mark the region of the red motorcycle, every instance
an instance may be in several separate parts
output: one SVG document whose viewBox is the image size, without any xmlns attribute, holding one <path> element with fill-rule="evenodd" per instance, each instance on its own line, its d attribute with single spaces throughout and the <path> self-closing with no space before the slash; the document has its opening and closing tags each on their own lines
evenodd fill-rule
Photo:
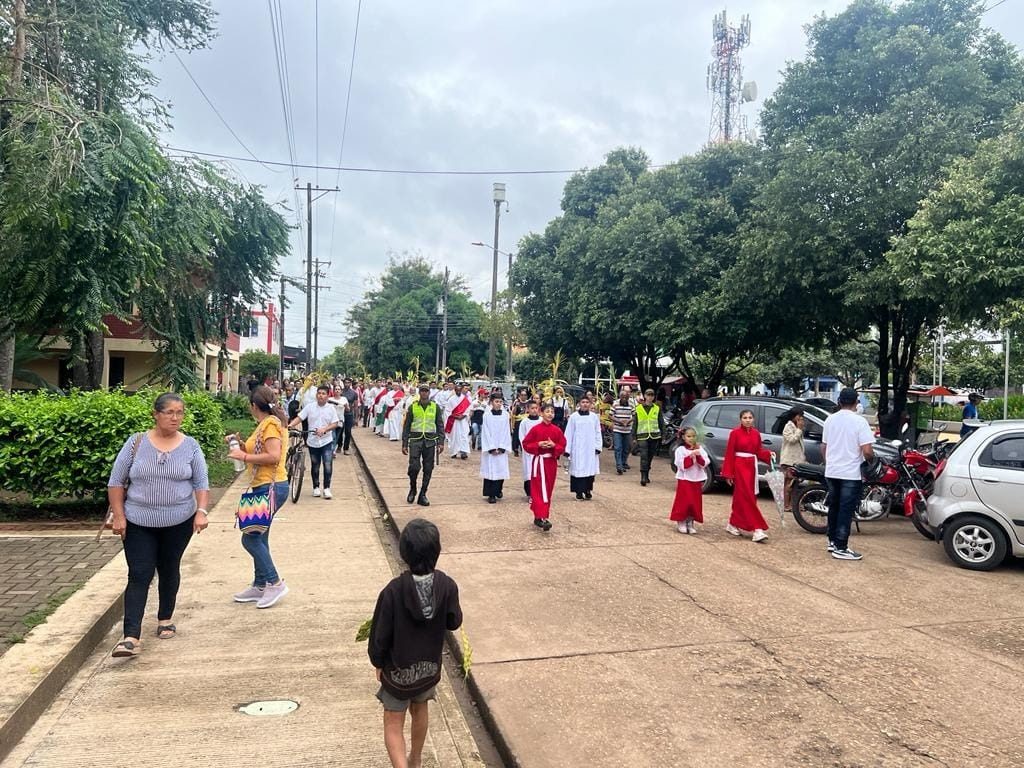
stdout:
<svg viewBox="0 0 1024 768">
<path fill-rule="evenodd" d="M 932 489 L 935 477 L 942 471 L 948 450 L 940 446 L 934 453 L 905 448 L 899 440 L 891 443 L 875 443 L 875 460 L 864 463 L 864 485 L 862 499 L 854 515 L 854 523 L 875 521 L 896 514 L 909 518 L 922 536 L 934 541 L 934 530 L 928 525 L 925 500 Z M 794 467 L 793 473 L 798 482 L 793 493 L 792 512 L 798 524 L 811 533 L 824 534 L 827 530 L 827 485 L 825 481 L 823 465 L 801 464 Z"/>
</svg>

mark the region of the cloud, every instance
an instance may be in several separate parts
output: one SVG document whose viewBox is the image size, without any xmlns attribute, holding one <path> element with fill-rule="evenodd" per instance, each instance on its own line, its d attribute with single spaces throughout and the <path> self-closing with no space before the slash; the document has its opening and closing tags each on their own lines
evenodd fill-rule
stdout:
<svg viewBox="0 0 1024 768">
<path fill-rule="evenodd" d="M 422 169 L 564 169 L 598 165 L 608 151 L 622 145 L 640 146 L 658 163 L 700 150 L 708 136 L 709 103 L 704 78 L 710 57 L 712 17 L 726 5 L 720 0 L 560 0 L 556 2 L 410 3 L 405 0 L 363 2 L 344 156 L 345 165 Z M 299 171 L 297 180 L 342 188 L 314 203 L 315 256 L 330 261 L 330 291 L 321 295 L 322 354 L 344 337 L 343 315 L 386 264 L 388 252 L 417 252 L 463 275 L 479 301 L 489 301 L 492 261 L 488 250 L 469 244 L 493 239 L 492 182 L 506 182 L 510 209 L 501 216 L 500 248 L 513 251 L 522 235 L 543 229 L 557 213 L 565 176 L 415 176 Z M 215 0 L 220 35 L 211 48 L 182 58 L 236 132 L 258 156 L 280 161 L 288 158 L 268 13 L 264 4 L 250 0 Z M 287 47 L 299 163 L 338 163 L 356 2 L 319 2 L 319 103 L 315 90 L 314 0 L 284 0 Z M 847 6 L 846 0 L 753 0 L 729 7 L 729 19 L 751 15 L 752 43 L 743 53 L 746 79 L 757 80 L 761 96 L 746 112 L 750 117 L 776 86 L 786 62 L 804 55 L 804 26 L 820 13 L 835 14 Z M 176 146 L 235 155 L 245 155 L 171 56 L 155 62 L 159 95 L 173 103 L 174 127 L 164 138 Z M 291 169 L 275 173 L 255 164 L 235 163 L 241 174 L 266 188 L 267 199 L 295 204 Z M 1024 21 L 1009 2 L 986 15 L 985 21 L 1018 45 L 1024 43 Z M 283 272 L 304 275 L 305 235 L 296 230 Z M 292 321 L 287 332 L 290 344 L 304 340 L 303 324 Z M 291 318 L 304 317 L 303 296 L 292 296 Z"/>
</svg>

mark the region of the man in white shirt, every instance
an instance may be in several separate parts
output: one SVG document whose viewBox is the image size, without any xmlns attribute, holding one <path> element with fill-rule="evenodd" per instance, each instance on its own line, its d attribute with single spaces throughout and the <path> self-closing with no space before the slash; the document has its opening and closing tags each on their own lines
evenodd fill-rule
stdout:
<svg viewBox="0 0 1024 768">
<path fill-rule="evenodd" d="M 374 401 L 379 390 L 368 382 L 364 389 L 362 399 L 362 427 L 366 429 L 369 425 L 372 413 L 372 409 Z"/>
<path fill-rule="evenodd" d="M 328 402 L 329 389 L 325 384 L 317 387 L 314 402 L 303 407 L 297 417 L 290 422 L 289 427 L 297 427 L 301 421 L 307 421 L 308 427 L 307 444 L 311 461 L 311 471 L 314 497 L 320 497 L 320 468 L 323 467 L 323 498 L 332 499 L 331 487 L 333 452 L 333 433 L 338 424 L 338 415 L 335 406 Z"/>
<path fill-rule="evenodd" d="M 863 486 L 861 463 L 874 458 L 873 446 L 875 439 L 867 421 L 855 412 L 858 399 L 857 392 L 851 388 L 844 388 L 838 398 L 839 410 L 829 416 L 824 423 L 821 452 L 825 465 L 825 476 L 828 487 L 828 550 L 833 558 L 841 560 L 860 560 L 863 556 L 849 548 L 849 535 L 854 514 L 861 501 Z"/>
</svg>

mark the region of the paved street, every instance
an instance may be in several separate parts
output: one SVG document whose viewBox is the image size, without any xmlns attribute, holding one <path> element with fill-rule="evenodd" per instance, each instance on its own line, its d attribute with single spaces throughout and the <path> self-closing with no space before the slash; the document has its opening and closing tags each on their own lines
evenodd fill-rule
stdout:
<svg viewBox="0 0 1024 768">
<path fill-rule="evenodd" d="M 903 519 L 865 525 L 853 541 L 865 555 L 863 562 L 838 562 L 826 556 L 825 541 L 789 523 L 780 530 L 774 504 L 762 497 L 761 505 L 772 525 L 770 542 L 760 546 L 725 534 L 729 497 L 720 492 L 705 498 L 706 526 L 697 537 L 679 535 L 667 519 L 674 482 L 665 459 L 652 472 L 654 485 L 641 489 L 637 459 L 631 473 L 617 477 L 607 452 L 592 502 L 575 502 L 561 479 L 556 489 L 549 535 L 534 529 L 516 468 L 501 503 L 491 507 L 481 497 L 477 453 L 464 462 L 444 460 L 431 485 L 429 509 L 406 505 L 407 479 L 398 446 L 357 430 L 358 444 L 398 524 L 423 514 L 440 526 L 444 551 L 439 566 L 458 580 L 473 654 L 473 675 L 487 709 L 518 764 L 528 768 L 576 766 L 1018 766 L 1024 763 L 1020 692 L 1024 686 L 1024 568 L 1016 564 L 985 575 L 954 568 L 939 545 L 925 540 Z"/>
<path fill-rule="evenodd" d="M 0 535 L 0 571 L 4 576 L 0 591 L 0 655 L 10 647 L 12 640 L 27 633 L 28 629 L 22 620 L 31 613 L 47 609 L 48 600 L 82 584 L 121 550 L 120 540 L 105 538 L 98 544 L 92 535 L 87 533 L 43 536 Z"/>
<path fill-rule="evenodd" d="M 288 505 L 274 522 L 272 544 L 277 565 L 292 592 L 269 611 L 233 602 L 230 597 L 251 579 L 252 565 L 232 527 L 233 501 L 243 488 L 238 482 L 212 511 L 211 528 L 194 540 L 186 554 L 176 622 L 180 635 L 164 642 L 154 638 L 155 593 L 150 595 L 141 656 L 131 660 L 111 659 L 108 653 L 119 635 L 116 627 L 2 766 L 27 767 L 125 768 L 142 764 L 232 767 L 341 766 L 380 768 L 389 765 L 383 744 L 381 707 L 374 697 L 377 685 L 363 644 L 353 641 L 358 627 L 372 612 L 377 593 L 394 573 L 377 531 L 376 508 L 356 472 L 356 458 L 340 458 L 335 462 L 334 501 L 311 498 L 308 483 L 299 505 Z M 484 765 L 446 677 L 433 706 L 424 765 L 434 768 L 475 768 Z M 237 711 L 241 704 L 268 699 L 294 699 L 300 707 L 283 717 L 250 717 Z"/>
</svg>

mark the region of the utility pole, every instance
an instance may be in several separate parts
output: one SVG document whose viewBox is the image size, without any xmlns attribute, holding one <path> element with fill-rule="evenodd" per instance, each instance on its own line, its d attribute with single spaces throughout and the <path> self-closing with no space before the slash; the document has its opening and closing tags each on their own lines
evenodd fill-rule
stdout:
<svg viewBox="0 0 1024 768">
<path fill-rule="evenodd" d="M 508 298 L 507 302 L 508 318 L 509 325 L 508 330 L 509 333 L 508 342 L 506 372 L 506 378 L 511 381 L 513 377 L 512 371 L 513 349 L 513 330 L 512 326 L 513 310 L 512 284 L 511 275 L 513 255 L 511 251 L 508 254 Z"/>
<path fill-rule="evenodd" d="M 313 363 L 310 368 L 314 368 L 319 359 L 318 350 L 319 320 L 319 295 L 321 290 L 330 290 L 329 287 L 320 285 L 320 279 L 328 276 L 320 270 L 321 265 L 331 267 L 331 261 L 323 262 L 315 259 L 313 263 L 314 269 L 314 311 L 312 359 Z"/>
<path fill-rule="evenodd" d="M 280 307 L 279 330 L 279 356 L 278 379 L 282 387 L 284 383 L 283 368 L 284 363 L 285 333 L 285 275 L 280 276 L 280 290 L 279 297 Z"/>
<path fill-rule="evenodd" d="M 313 359 L 311 355 L 313 342 L 313 266 L 314 262 L 313 253 L 312 203 L 329 193 L 339 191 L 339 187 L 327 188 L 314 187 L 310 182 L 305 185 L 307 200 L 307 245 L 306 268 L 306 346 L 307 372 L 313 370 Z M 320 192 L 314 199 L 313 191 Z M 301 190 L 302 186 L 296 186 L 295 190 Z"/>
<path fill-rule="evenodd" d="M 496 375 L 496 348 L 497 344 L 496 327 L 498 263 L 499 225 L 501 204 L 506 201 L 505 184 L 495 182 L 493 186 L 493 198 L 495 209 L 495 214 L 493 248 L 493 262 L 491 308 L 491 316 L 492 326 L 490 338 L 488 358 L 488 378 L 493 381 Z"/>
<path fill-rule="evenodd" d="M 441 342 L 441 368 L 447 368 L 448 343 L 448 314 L 447 310 L 448 306 L 449 268 L 446 266 L 442 294 L 442 319 Z"/>
</svg>

